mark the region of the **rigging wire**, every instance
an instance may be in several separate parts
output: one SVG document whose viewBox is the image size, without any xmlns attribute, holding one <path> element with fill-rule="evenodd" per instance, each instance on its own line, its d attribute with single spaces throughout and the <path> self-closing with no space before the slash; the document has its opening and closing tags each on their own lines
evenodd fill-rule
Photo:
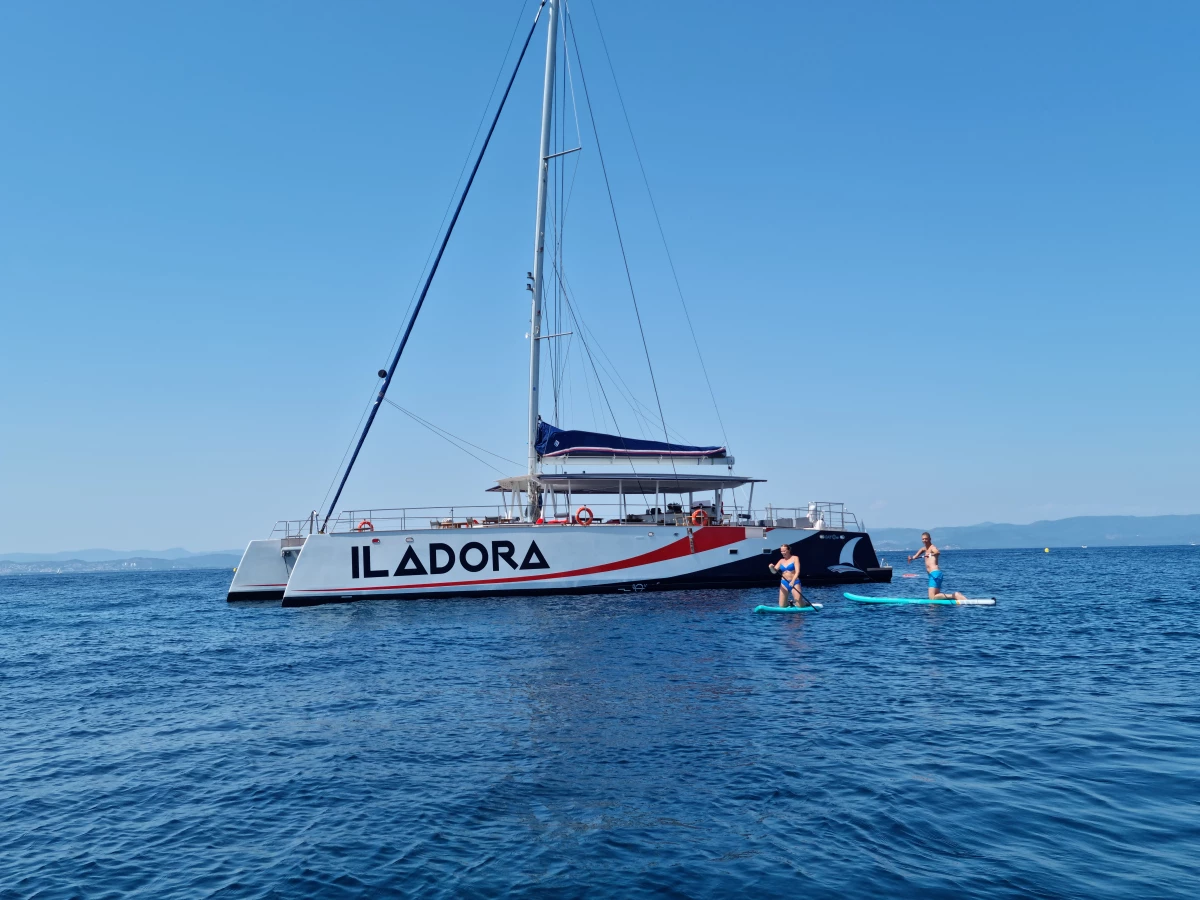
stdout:
<svg viewBox="0 0 1200 900">
<path fill-rule="evenodd" d="M 563 295 L 568 311 L 578 331 L 578 335 L 594 374 L 596 382 L 618 437 L 622 437 L 619 425 L 600 376 L 583 328 L 574 306 L 571 302 L 568 294 L 564 290 Z M 589 387 L 590 394 L 590 383 L 585 381 L 585 386 Z"/>
<path fill-rule="evenodd" d="M 374 401 L 375 391 L 373 386 L 371 393 L 371 398 L 363 410 L 346 446 L 343 456 L 334 472 L 329 485 L 317 509 L 323 508 L 327 499 L 335 484 L 345 462 L 351 451 L 352 446 L 365 418 L 368 414 Z"/>
<path fill-rule="evenodd" d="M 572 43 L 575 47 L 577 65 L 580 71 L 581 83 L 584 92 L 606 189 L 612 215 L 636 318 L 653 389 L 665 440 L 669 443 L 669 437 L 646 338 L 618 219 L 594 115 L 594 109 L 591 102 L 577 42 L 577 38 L 569 8 L 564 0 L 564 9 L 566 13 L 566 22 L 570 27 Z M 678 477 L 674 459 L 670 458 L 672 473 Z"/>
<path fill-rule="evenodd" d="M 503 471 L 467 450 L 458 443 L 465 444 L 482 452 L 519 467 L 521 464 L 455 435 L 401 406 L 389 398 L 385 398 L 385 402 L 392 406 L 463 452 L 492 469 L 503 474 Z"/>
<path fill-rule="evenodd" d="M 400 338 L 411 311 L 448 216 L 451 210 L 464 174 L 469 164 L 495 94 L 513 48 L 514 42 L 530 0 L 521 0 L 519 12 L 503 57 L 467 152 L 451 192 L 441 220 L 434 234 L 429 251 L 420 271 L 409 301 L 388 351 L 387 358 L 391 357 Z M 347 444 L 319 506 L 323 508 L 350 453 L 356 437 L 373 404 L 376 390 L 373 385 L 371 392 L 371 398 L 365 406 Z"/>
<path fill-rule="evenodd" d="M 563 265 L 563 238 L 567 216 L 580 166 L 580 156 L 573 157 L 569 184 L 565 183 L 567 158 L 559 154 L 555 160 L 555 202 L 550 206 L 551 232 L 554 238 L 551 256 L 551 267 L 561 269 Z M 555 124 L 558 128 L 556 152 L 561 153 L 567 150 L 565 137 L 567 130 L 566 112 L 568 89 L 576 136 L 574 149 L 582 150 L 582 143 L 569 49 L 564 30 L 562 41 L 564 66 L 560 67 L 562 88 L 556 92 Z M 552 389 L 555 397 L 554 424 L 559 425 L 562 395 L 567 363 L 567 351 L 559 350 L 557 345 L 551 343 L 547 348 L 551 357 Z M 562 304 L 560 293 L 564 289 L 555 280 L 553 301 L 550 308 L 555 326 L 548 331 L 562 330 Z"/>
<path fill-rule="evenodd" d="M 595 361 L 587 341 L 586 332 L 578 317 L 574 306 L 571 302 L 569 294 L 563 283 L 563 297 L 572 319 L 576 325 L 582 346 L 592 367 L 595 380 L 613 423 L 617 436 L 622 437 L 621 432 L 606 391 L 596 367 Z M 632 473 L 637 474 L 633 458 L 626 458 Z M 585 379 L 584 383 L 589 393 L 589 405 L 591 401 L 590 383 Z M 562 273 L 555 270 L 556 279 L 562 280 Z M 641 491 L 642 498 L 648 502 L 648 496 Z"/>
<path fill-rule="evenodd" d="M 622 437 L 620 428 L 586 338 L 583 328 L 569 297 L 568 290 L 562 275 L 561 243 L 566 214 L 580 165 L 576 159 L 572 174 L 572 179 L 564 201 L 561 193 L 556 193 L 556 202 L 551 205 L 550 213 L 555 244 L 551 256 L 551 269 L 554 274 L 555 302 L 550 308 L 555 309 L 559 299 L 565 303 L 572 319 L 576 324 L 581 342 L 593 371 L 596 384 L 611 419 L 618 437 Z M 582 139 L 579 127 L 577 104 L 574 91 L 573 75 L 571 75 L 569 49 L 566 33 L 566 24 L 564 19 L 562 38 L 565 64 L 564 79 L 569 83 L 573 114 L 576 127 L 577 146 L 582 147 Z M 588 394 L 589 406 L 592 405 L 591 383 L 584 379 Z M 556 163 L 558 167 L 556 174 L 562 173 L 564 158 L 559 156 Z M 561 307 L 558 307 L 556 321 L 561 320 Z M 556 177 L 555 186 L 557 192 L 560 188 L 560 181 Z M 629 466 L 636 472 L 633 460 L 629 459 Z M 557 118 L 560 126 L 564 118 L 560 113 Z M 556 395 L 555 413 L 558 413 L 558 399 Z M 595 420 L 595 412 L 592 406 L 593 420 Z M 635 416 L 640 413 L 634 407 Z M 554 363 L 551 368 L 553 378 Z M 560 98 L 563 93 L 556 92 Z M 643 499 L 647 499 L 646 495 L 642 493 Z"/>
<path fill-rule="evenodd" d="M 611 360 L 594 330 L 582 317 L 582 312 L 577 310 L 578 321 L 577 326 L 590 334 L 593 343 L 600 356 L 599 360 L 601 369 L 612 381 L 618 392 L 629 406 L 639 424 L 649 424 L 654 428 L 659 424 L 653 421 L 653 411 L 640 401 L 624 379 L 615 363 Z M 672 435 L 681 443 L 690 444 L 692 442 L 673 428 L 669 428 Z M 565 291 L 572 291 L 564 271 L 561 275 Z M 642 437 L 646 436 L 643 428 Z"/>
<path fill-rule="evenodd" d="M 599 355 L 595 358 L 598 364 L 597 377 L 603 374 L 609 378 L 620 397 L 625 401 L 634 417 L 635 426 L 643 439 L 647 439 L 646 427 L 657 428 L 659 423 L 655 421 L 653 411 L 639 400 L 625 381 L 607 353 L 591 326 L 583 319 L 582 310 L 575 309 L 574 320 L 576 327 L 581 329 L 589 335 L 592 344 Z M 564 274 L 563 279 L 564 286 L 566 281 Z"/>
<path fill-rule="evenodd" d="M 452 208 L 464 175 L 471 161 L 478 138 L 485 122 L 494 96 L 512 51 L 514 41 L 530 0 L 521 0 L 521 6 L 503 58 L 497 72 L 474 134 L 451 192 L 441 220 L 435 233 L 427 256 L 420 271 L 407 307 L 387 355 L 389 359 L 401 335 L 404 326 L 420 288 L 430 261 L 437 247 L 443 228 Z"/>
<path fill-rule="evenodd" d="M 685 299 L 656 204 L 654 200 L 647 174 L 636 140 L 604 35 L 599 20 L 594 0 L 590 4 L 623 115 L 635 154 L 672 274 L 678 295 L 708 389 L 726 447 L 728 447 L 728 438 L 720 411 Z"/>
<path fill-rule="evenodd" d="M 552 180 L 553 188 L 553 200 L 551 207 L 553 244 L 551 251 L 551 266 L 561 260 L 562 237 L 563 225 L 561 211 L 563 166 L 557 162 L 560 158 L 556 158 Z M 561 358 L 556 341 L 550 341 L 547 347 L 550 357 L 551 367 L 551 384 L 554 404 L 553 411 L 553 420 L 555 425 L 559 425 L 560 401 L 558 387 Z M 552 111 L 554 119 L 552 132 L 554 141 L 552 152 L 556 153 L 565 149 L 562 137 L 561 92 L 556 90 L 553 97 L 555 101 Z M 552 285 L 553 296 L 550 306 L 552 312 L 553 324 L 557 325 L 561 314 L 561 293 L 558 285 L 555 281 Z M 556 44 L 560 40 L 557 33 L 554 38 Z"/>
<path fill-rule="evenodd" d="M 646 424 L 653 429 L 659 424 L 653 421 L 653 411 L 641 402 L 620 374 L 620 369 L 613 362 L 593 329 L 584 321 L 580 310 L 576 310 L 579 325 L 590 333 L 593 344 L 600 355 L 600 367 L 611 380 L 632 411 L 641 436 L 647 439 Z M 575 95 L 569 44 L 563 39 L 564 78 L 569 90 L 576 134 L 575 145 L 580 148 L 583 144 L 578 118 L 578 105 Z M 560 217 L 555 217 L 555 210 L 551 209 L 554 231 L 560 240 L 565 227 L 565 221 L 579 170 L 580 157 L 575 157 L 570 183 Z M 561 291 L 568 292 L 573 291 L 566 276 L 560 244 L 557 255 L 556 274 L 561 281 Z M 691 444 L 690 440 L 668 426 L 670 432 L 680 443 Z M 559 373 L 560 383 L 565 377 L 565 369 Z M 565 326 L 560 325 L 555 330 L 562 330 Z M 564 98 L 565 105 L 565 90 L 559 96 Z M 564 161 L 560 159 L 555 162 L 560 164 Z"/>
<path fill-rule="evenodd" d="M 453 215 L 448 224 L 437 254 L 430 267 L 419 297 L 388 369 L 381 370 L 383 381 L 343 475 L 341 481 L 327 512 L 321 529 L 322 533 L 343 490 L 391 382 L 426 298 L 436 272 L 480 167 L 535 30 L 546 0 L 541 0 L 538 10 L 518 57 L 486 136 L 483 141 L 471 172 L 464 186 Z"/>
</svg>

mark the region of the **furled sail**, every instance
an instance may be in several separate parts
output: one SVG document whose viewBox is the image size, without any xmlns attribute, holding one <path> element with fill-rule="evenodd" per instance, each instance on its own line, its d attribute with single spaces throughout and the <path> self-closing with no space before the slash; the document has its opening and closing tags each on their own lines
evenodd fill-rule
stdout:
<svg viewBox="0 0 1200 900">
<path fill-rule="evenodd" d="M 722 446 L 694 446 L 628 438 L 620 436 L 586 431 L 559 429 L 543 421 L 538 424 L 537 454 L 544 459 L 549 459 L 571 455 L 582 456 L 594 455 L 636 458 L 641 457 L 669 457 L 703 459 L 725 459 L 728 451 Z"/>
</svg>

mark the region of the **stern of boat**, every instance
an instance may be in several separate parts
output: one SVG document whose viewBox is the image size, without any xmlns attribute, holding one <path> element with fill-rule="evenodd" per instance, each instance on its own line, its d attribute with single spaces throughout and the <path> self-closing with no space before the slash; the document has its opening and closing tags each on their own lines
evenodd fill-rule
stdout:
<svg viewBox="0 0 1200 900">
<path fill-rule="evenodd" d="M 892 580 L 892 567 L 881 564 L 867 532 L 829 530 L 790 529 L 782 527 L 769 530 L 775 540 L 770 559 L 774 564 L 780 557 L 778 546 L 786 542 L 800 561 L 802 584 L 814 586 L 842 584 L 887 583 Z"/>
<path fill-rule="evenodd" d="M 253 601 L 282 600 L 292 569 L 305 541 L 305 537 L 286 537 L 280 538 L 250 541 L 236 569 L 227 594 L 227 601 Z"/>
</svg>

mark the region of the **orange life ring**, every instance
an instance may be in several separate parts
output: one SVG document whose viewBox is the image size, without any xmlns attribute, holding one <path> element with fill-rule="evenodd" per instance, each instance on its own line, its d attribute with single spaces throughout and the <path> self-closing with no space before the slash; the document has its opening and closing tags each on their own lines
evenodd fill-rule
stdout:
<svg viewBox="0 0 1200 900">
<path fill-rule="evenodd" d="M 708 512 L 701 508 L 693 510 L 690 519 L 692 524 L 698 526 L 703 527 L 710 524 L 711 518 Z"/>
<path fill-rule="evenodd" d="M 594 516 L 591 510 L 585 506 L 581 506 L 576 512 L 575 517 L 578 524 L 585 526 L 589 525 L 594 521 Z"/>
<path fill-rule="evenodd" d="M 363 519 L 358 525 L 356 530 L 359 532 L 363 532 L 367 531 L 372 532 L 374 531 L 373 525 L 371 521 L 367 519 Z"/>
</svg>

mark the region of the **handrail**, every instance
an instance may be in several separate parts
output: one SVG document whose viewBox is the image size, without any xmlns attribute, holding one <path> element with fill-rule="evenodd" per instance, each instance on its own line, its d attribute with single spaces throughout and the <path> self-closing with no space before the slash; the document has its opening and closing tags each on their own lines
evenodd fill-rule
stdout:
<svg viewBox="0 0 1200 900">
<path fill-rule="evenodd" d="M 541 522 L 521 522 L 518 508 L 510 504 L 399 507 L 344 510 L 328 523 L 327 531 L 341 533 L 354 532 L 365 519 L 376 530 L 415 530 L 511 526 L 535 527 L 540 524 L 575 524 L 575 513 L 584 505 L 592 512 L 594 525 L 621 524 L 643 524 L 664 527 L 689 527 L 694 511 L 704 510 L 710 526 L 739 526 L 834 531 L 863 531 L 860 521 L 840 503 L 817 501 L 802 507 L 784 507 L 769 505 L 759 510 L 726 504 L 719 517 L 708 503 L 685 509 L 682 504 L 668 504 L 665 508 L 650 507 L 641 512 L 632 511 L 627 504 L 595 502 L 576 496 L 567 505 L 565 496 L 549 494 Z M 276 524 L 271 536 L 293 537 L 309 533 L 311 518 L 282 520 Z"/>
</svg>

